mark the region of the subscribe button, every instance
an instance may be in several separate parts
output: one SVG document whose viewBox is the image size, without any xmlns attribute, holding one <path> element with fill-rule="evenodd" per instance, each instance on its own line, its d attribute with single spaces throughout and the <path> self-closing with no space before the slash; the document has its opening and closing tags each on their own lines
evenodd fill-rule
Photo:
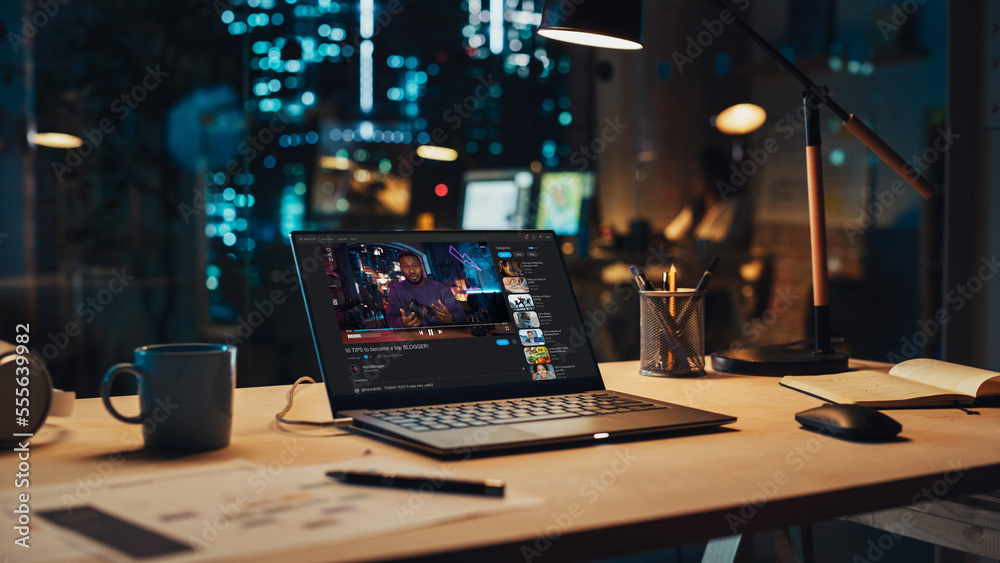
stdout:
<svg viewBox="0 0 1000 563">
<path fill-rule="evenodd" d="M 495 342 L 500 346 L 505 346 L 510 344 L 509 340 L 507 339 L 499 339 Z"/>
</svg>

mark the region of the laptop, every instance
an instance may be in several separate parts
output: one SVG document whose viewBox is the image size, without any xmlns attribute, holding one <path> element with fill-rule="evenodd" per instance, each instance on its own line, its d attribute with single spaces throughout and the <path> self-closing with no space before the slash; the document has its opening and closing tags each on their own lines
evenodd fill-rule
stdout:
<svg viewBox="0 0 1000 563">
<path fill-rule="evenodd" d="M 734 417 L 632 395 L 606 390 L 588 337 L 596 328 L 581 315 L 554 231 L 497 231 L 291 232 L 291 244 L 324 383 L 334 417 L 350 417 L 355 430 L 440 457 L 569 442 L 586 442 L 638 434 L 715 427 L 736 421 Z"/>
</svg>

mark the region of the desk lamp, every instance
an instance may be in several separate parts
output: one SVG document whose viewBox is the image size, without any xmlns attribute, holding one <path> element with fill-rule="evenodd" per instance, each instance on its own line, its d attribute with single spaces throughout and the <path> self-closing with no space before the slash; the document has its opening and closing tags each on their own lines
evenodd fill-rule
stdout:
<svg viewBox="0 0 1000 563">
<path fill-rule="evenodd" d="M 830 340 L 826 232 L 820 144 L 819 109 L 824 106 L 834 113 L 850 131 L 922 196 L 929 199 L 935 192 L 932 187 L 892 149 L 856 116 L 845 111 L 829 95 L 828 91 L 816 84 L 741 18 L 738 11 L 725 0 L 709 0 L 719 9 L 722 20 L 734 23 L 781 66 L 802 84 L 805 115 L 806 154 L 815 328 L 814 346 L 812 350 L 797 348 L 789 345 L 728 350 L 712 354 L 712 366 L 717 371 L 758 375 L 779 375 L 792 374 L 811 375 L 847 371 L 848 357 L 834 351 Z M 623 49 L 642 49 L 641 39 L 643 15 L 642 0 L 587 0 L 579 2 L 550 2 L 543 12 L 543 18 L 538 33 L 551 39 L 590 46 Z"/>
</svg>

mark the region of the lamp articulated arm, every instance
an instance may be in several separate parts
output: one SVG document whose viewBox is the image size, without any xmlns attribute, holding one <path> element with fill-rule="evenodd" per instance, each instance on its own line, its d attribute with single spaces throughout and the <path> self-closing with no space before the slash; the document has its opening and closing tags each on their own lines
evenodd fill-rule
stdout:
<svg viewBox="0 0 1000 563">
<path fill-rule="evenodd" d="M 883 140 L 879 137 L 854 114 L 849 114 L 830 97 L 827 91 L 816 84 L 755 30 L 739 15 L 739 11 L 726 0 L 710 0 L 717 8 L 731 12 L 734 23 L 783 68 L 797 79 L 806 90 L 841 119 L 847 128 L 863 143 L 925 199 L 930 198 L 935 192 L 934 188 L 910 165 Z"/>
</svg>

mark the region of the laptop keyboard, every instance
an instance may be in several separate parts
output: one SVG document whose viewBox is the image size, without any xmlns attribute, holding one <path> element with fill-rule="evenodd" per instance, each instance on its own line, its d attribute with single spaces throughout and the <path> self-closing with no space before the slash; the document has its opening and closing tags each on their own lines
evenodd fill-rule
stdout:
<svg viewBox="0 0 1000 563">
<path fill-rule="evenodd" d="M 368 415 L 416 432 L 461 428 L 612 414 L 668 408 L 664 406 L 619 396 L 611 393 L 585 393 L 578 394 L 541 397 L 426 407 L 417 407 L 369 412 Z"/>
</svg>

